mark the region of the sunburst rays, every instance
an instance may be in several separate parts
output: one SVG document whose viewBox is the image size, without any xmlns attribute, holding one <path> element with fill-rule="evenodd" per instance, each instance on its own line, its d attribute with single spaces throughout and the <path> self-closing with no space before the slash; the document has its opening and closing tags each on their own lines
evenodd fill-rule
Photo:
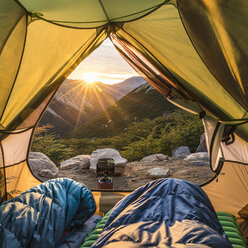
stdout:
<svg viewBox="0 0 248 248">
<path fill-rule="evenodd" d="M 83 93 L 82 96 L 82 100 L 80 105 L 78 114 L 75 125 L 75 128 L 77 128 L 79 124 L 82 113 L 84 109 L 85 99 L 86 101 L 86 96 L 88 92 L 89 86 L 91 84 L 87 83 L 85 84 L 85 88 L 83 92 L 79 92 L 79 93 Z"/>
<path fill-rule="evenodd" d="M 111 123 L 111 127 L 114 131 L 116 130 L 115 123 L 112 122 L 111 116 L 110 112 L 106 109 L 106 103 L 108 103 L 111 101 L 106 98 L 113 96 L 111 95 L 119 94 L 122 92 L 120 91 L 111 85 L 104 84 L 99 82 L 87 82 L 84 80 L 77 80 L 78 83 L 58 98 L 54 101 L 57 101 L 66 96 L 73 93 L 73 92 L 77 91 L 76 94 L 81 95 L 81 100 L 78 104 L 78 113 L 75 119 L 75 127 L 73 128 L 77 129 L 80 126 L 82 117 L 85 114 L 86 108 L 87 99 L 94 99 L 95 97 L 95 101 L 98 106 L 95 106 L 99 109 L 100 108 L 103 112 L 108 123 Z M 89 75 L 92 79 L 93 81 L 94 76 Z M 137 99 L 129 99 L 133 101 L 137 101 Z M 123 113 L 124 115 L 128 115 L 127 113 Z"/>
<path fill-rule="evenodd" d="M 94 84 L 95 87 L 93 87 L 93 91 L 95 94 L 95 95 L 97 98 L 101 108 L 105 116 L 107 121 L 110 122 L 108 121 L 112 121 L 110 114 L 107 109 L 104 108 L 104 105 L 101 98 L 98 93 L 97 90 L 100 90 L 97 88 L 99 88 L 97 84 Z M 116 130 L 114 123 L 111 123 L 114 130 L 115 132 Z"/>
</svg>

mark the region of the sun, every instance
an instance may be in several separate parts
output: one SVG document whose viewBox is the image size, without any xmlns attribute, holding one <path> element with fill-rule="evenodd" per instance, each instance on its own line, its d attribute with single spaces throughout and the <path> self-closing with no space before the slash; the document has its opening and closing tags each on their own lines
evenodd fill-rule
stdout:
<svg viewBox="0 0 248 248">
<path fill-rule="evenodd" d="M 89 83 L 93 83 L 97 81 L 98 79 L 95 73 L 89 73 L 91 72 L 87 73 L 84 73 L 82 77 L 82 79 Z"/>
</svg>

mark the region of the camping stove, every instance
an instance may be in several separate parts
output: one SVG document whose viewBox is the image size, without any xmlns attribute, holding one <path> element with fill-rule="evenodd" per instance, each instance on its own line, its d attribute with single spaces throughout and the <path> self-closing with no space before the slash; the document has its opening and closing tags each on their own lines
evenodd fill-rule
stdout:
<svg viewBox="0 0 248 248">
<path fill-rule="evenodd" d="M 96 168 L 96 174 L 98 179 L 97 184 L 97 188 L 100 189 L 109 190 L 113 190 L 113 184 L 114 168 L 115 164 L 113 159 L 107 158 L 102 158 L 98 160 Z"/>
</svg>

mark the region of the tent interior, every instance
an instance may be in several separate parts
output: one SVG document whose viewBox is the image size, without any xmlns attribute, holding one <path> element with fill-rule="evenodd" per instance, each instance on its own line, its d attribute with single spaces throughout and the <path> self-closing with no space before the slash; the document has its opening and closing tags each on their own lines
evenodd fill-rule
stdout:
<svg viewBox="0 0 248 248">
<path fill-rule="evenodd" d="M 248 221 L 248 120 L 247 116 L 248 104 L 248 34 L 247 30 L 248 18 L 247 14 L 248 2 L 241 0 L 218 1 L 190 0 L 128 0 L 124 1 L 118 0 L 73 0 L 69 1 L 59 0 L 48 1 L 18 0 L 0 0 L 0 7 L 0 152 L 0 184 L 1 200 L 5 201 L 19 195 L 40 182 L 33 174 L 29 167 L 28 156 L 34 130 L 46 108 L 62 83 L 78 65 L 108 37 L 125 60 L 147 81 L 172 103 L 198 115 L 202 119 L 206 136 L 211 168 L 215 174 L 214 178 L 202 186 L 210 199 L 216 211 L 224 211 L 236 216 L 240 223 Z M 100 197 L 104 192 L 94 192 L 96 199 Z M 128 193 L 115 193 L 117 198 Z"/>
</svg>

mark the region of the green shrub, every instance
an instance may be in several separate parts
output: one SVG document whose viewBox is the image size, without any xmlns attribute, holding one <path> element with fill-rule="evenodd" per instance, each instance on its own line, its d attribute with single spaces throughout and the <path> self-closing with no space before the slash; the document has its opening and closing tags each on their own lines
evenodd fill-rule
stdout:
<svg viewBox="0 0 248 248">
<path fill-rule="evenodd" d="M 168 116 L 159 117 L 153 120 L 149 119 L 144 119 L 143 121 L 130 123 L 128 127 L 121 133 L 119 135 L 107 138 L 79 138 L 63 139 L 54 133 L 50 134 L 46 134 L 46 128 L 37 129 L 37 133 L 33 140 L 32 151 L 37 151 L 42 152 L 48 156 L 57 164 L 61 161 L 80 154 L 91 154 L 94 150 L 109 147 L 119 150 L 121 155 L 131 161 L 139 160 L 146 156 L 156 153 L 161 153 L 171 155 L 172 150 L 180 146 L 188 146 L 191 152 L 195 151 L 199 143 L 200 137 L 203 132 L 203 127 L 201 121 L 198 116 L 186 112 L 182 110 L 178 110 Z"/>
</svg>

